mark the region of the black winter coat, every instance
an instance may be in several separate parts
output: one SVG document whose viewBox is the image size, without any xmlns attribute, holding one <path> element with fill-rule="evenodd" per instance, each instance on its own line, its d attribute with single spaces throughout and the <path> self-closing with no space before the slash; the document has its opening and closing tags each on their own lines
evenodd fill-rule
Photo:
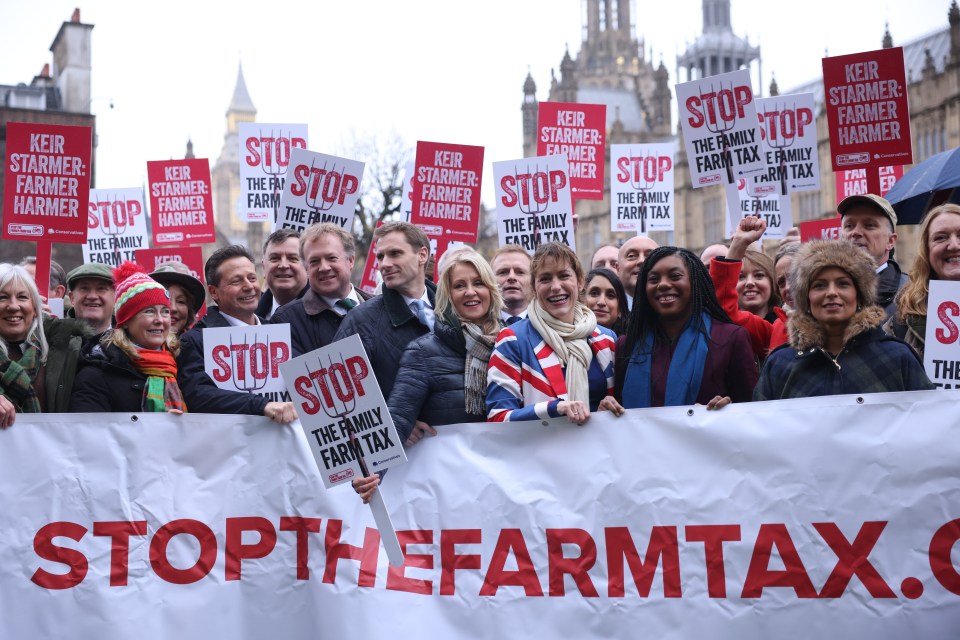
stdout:
<svg viewBox="0 0 960 640">
<path fill-rule="evenodd" d="M 394 385 L 403 351 L 409 343 L 421 336 L 429 333 L 429 329 L 420 322 L 407 305 L 402 295 L 394 290 L 385 288 L 382 294 L 355 308 L 346 315 L 333 339 L 335 341 L 354 335 L 359 335 L 372 366 L 384 398 L 389 398 Z M 436 287 L 432 282 L 426 281 L 429 301 L 434 304 Z"/>
<path fill-rule="evenodd" d="M 275 324 L 290 323 L 292 357 L 297 357 L 331 343 L 345 316 L 341 316 L 326 303 L 321 297 L 308 288 L 308 290 L 302 297 L 280 307 L 272 317 L 271 323 Z M 356 289 L 359 298 L 364 302 L 370 299 L 369 293 Z"/>
<path fill-rule="evenodd" d="M 177 358 L 178 382 L 183 398 L 190 412 L 195 413 L 207 413 L 264 415 L 264 410 L 268 402 L 266 398 L 258 395 L 220 389 L 205 372 L 204 359 L 203 329 L 231 326 L 215 306 L 211 306 L 204 317 L 192 329 L 181 336 L 181 351 Z"/>
<path fill-rule="evenodd" d="M 464 335 L 456 318 L 436 319 L 434 333 L 422 336 L 410 343 L 403 352 L 395 385 L 389 397 L 388 406 L 401 440 L 405 441 L 409 436 L 417 419 L 433 426 L 482 421 L 486 419 L 485 411 L 479 414 L 468 414 L 465 409 L 465 362 L 466 348 Z"/>
<path fill-rule="evenodd" d="M 133 413 L 142 411 L 142 400 L 147 377 L 136 369 L 127 355 L 114 345 L 110 345 L 105 348 L 98 343 L 86 343 L 81 353 L 80 367 L 74 383 L 69 412 L 129 412 Z"/>
<path fill-rule="evenodd" d="M 272 322 L 272 317 L 270 313 L 273 309 L 274 297 L 272 291 L 266 287 L 262 294 L 255 312 L 256 315 L 262 319 L 268 319 Z M 308 283 L 297 295 L 296 299 L 302 298 L 310 289 Z M 277 308 L 278 312 L 280 307 Z"/>
<path fill-rule="evenodd" d="M 878 274 L 877 287 L 877 300 L 876 304 L 882 307 L 885 313 L 884 322 L 896 313 L 896 308 L 895 297 L 898 292 L 909 280 L 909 276 L 901 271 L 899 264 L 895 260 L 891 259 L 887 263 L 887 267 Z"/>
</svg>

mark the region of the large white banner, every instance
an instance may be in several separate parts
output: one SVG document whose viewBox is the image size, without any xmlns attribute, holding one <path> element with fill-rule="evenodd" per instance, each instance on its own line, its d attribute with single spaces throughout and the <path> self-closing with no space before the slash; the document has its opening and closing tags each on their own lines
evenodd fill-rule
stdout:
<svg viewBox="0 0 960 640">
<path fill-rule="evenodd" d="M 404 568 L 389 568 L 367 508 L 347 486 L 325 491 L 299 427 L 275 425 L 263 418 L 201 415 L 22 415 L 0 438 L 0 638 L 99 637 L 152 639 L 371 637 L 497 638 L 951 638 L 960 626 L 960 444 L 954 394 L 930 391 L 732 405 L 716 413 L 693 407 L 630 411 L 622 419 L 597 413 L 584 428 L 561 421 L 447 426 L 409 450 L 410 463 L 388 471 L 382 489 L 407 557 Z"/>
</svg>

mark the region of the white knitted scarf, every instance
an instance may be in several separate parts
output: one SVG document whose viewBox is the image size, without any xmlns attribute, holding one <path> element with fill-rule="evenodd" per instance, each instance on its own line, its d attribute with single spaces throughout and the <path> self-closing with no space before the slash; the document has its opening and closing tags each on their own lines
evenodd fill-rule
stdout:
<svg viewBox="0 0 960 640">
<path fill-rule="evenodd" d="M 591 348 L 587 340 L 597 326 L 596 318 L 593 311 L 578 301 L 574 313 L 574 324 L 569 324 L 554 317 L 541 307 L 535 298 L 528 307 L 528 319 L 544 340 L 553 349 L 565 370 L 565 380 L 567 388 L 567 400 L 579 400 L 589 405 L 588 369 L 593 356 Z"/>
</svg>

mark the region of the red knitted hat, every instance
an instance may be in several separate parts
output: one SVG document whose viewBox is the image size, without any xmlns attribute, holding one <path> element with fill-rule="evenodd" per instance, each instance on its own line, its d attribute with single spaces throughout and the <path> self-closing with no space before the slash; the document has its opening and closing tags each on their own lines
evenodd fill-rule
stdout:
<svg viewBox="0 0 960 640">
<path fill-rule="evenodd" d="M 126 261 L 113 271 L 116 290 L 115 314 L 117 327 L 122 326 L 143 309 L 160 304 L 170 307 L 169 294 L 165 287 L 148 276 L 142 266 L 134 262 Z"/>
</svg>

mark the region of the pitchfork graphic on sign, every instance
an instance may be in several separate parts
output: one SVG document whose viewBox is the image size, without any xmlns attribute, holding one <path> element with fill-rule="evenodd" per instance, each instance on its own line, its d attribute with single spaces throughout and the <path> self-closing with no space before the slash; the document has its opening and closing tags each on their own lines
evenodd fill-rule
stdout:
<svg viewBox="0 0 960 640">
<path fill-rule="evenodd" d="M 325 413 L 331 420 L 344 421 L 345 417 L 354 411 L 356 406 L 356 395 L 352 388 L 351 383 L 346 376 L 347 366 L 341 354 L 339 362 L 335 368 L 332 358 L 328 353 L 328 377 L 330 388 L 327 392 L 317 387 L 316 377 L 305 363 L 308 375 L 312 382 L 316 395 L 320 399 Z M 362 449 L 352 422 L 345 420 L 352 449 L 356 452 L 362 476 L 366 477 L 370 475 L 362 453 Z M 349 393 L 340 393 L 339 389 L 341 382 L 337 377 L 337 370 L 343 372 L 343 383 L 349 387 Z M 318 356 L 318 364 L 323 368 L 322 362 Z"/>
<path fill-rule="evenodd" d="M 535 179 L 531 179 L 529 189 L 524 189 L 526 192 L 526 200 L 527 204 L 524 204 L 524 194 L 519 195 L 517 201 L 517 205 L 520 212 L 531 217 L 532 223 L 530 227 L 533 233 L 533 243 L 535 247 L 539 245 L 539 215 L 545 212 L 549 203 L 549 198 L 545 198 L 541 204 L 533 194 L 533 190 L 535 187 Z M 526 172 L 528 176 L 533 176 L 539 173 L 539 164 L 536 163 L 534 172 L 532 174 L 528 164 Z M 516 184 L 521 184 L 520 178 L 515 165 L 514 170 Z"/>
<path fill-rule="evenodd" d="M 306 205 L 313 210 L 313 217 L 319 218 L 317 214 L 331 209 L 336 201 L 335 197 L 328 200 L 324 197 L 324 179 L 331 173 L 335 173 L 337 169 L 335 161 L 328 170 L 328 161 L 324 161 L 322 171 L 316 171 L 314 160 L 311 160 L 311 175 L 313 177 L 304 196 Z"/>
<path fill-rule="evenodd" d="M 766 111 L 764 114 L 766 123 L 773 119 L 776 123 L 772 129 L 767 127 L 766 139 L 768 146 L 776 150 L 779 156 L 778 173 L 780 184 L 780 195 L 785 197 L 788 193 L 787 186 L 786 163 L 784 150 L 793 146 L 797 138 L 797 129 L 795 125 L 792 131 L 781 125 L 785 121 L 786 103 L 781 106 L 776 105 L 773 113 Z M 789 113 L 796 113 L 796 104 L 793 104 Z"/>
<path fill-rule="evenodd" d="M 271 130 L 271 137 L 275 141 L 272 156 L 269 151 L 261 148 L 260 159 L 261 169 L 263 173 L 272 178 L 273 190 L 273 220 L 275 225 L 277 221 L 279 213 L 280 187 L 280 177 L 285 175 L 286 168 L 281 166 L 279 159 L 280 151 L 282 147 L 282 141 L 287 140 L 292 136 L 292 131 L 285 139 L 281 130 L 278 136 L 274 136 L 272 128 Z M 262 128 L 260 131 L 260 140 L 264 139 Z M 287 157 L 287 162 L 289 162 L 289 146 L 288 144 Z"/>
<path fill-rule="evenodd" d="M 253 347 L 258 343 L 256 332 L 253 337 L 253 343 L 248 342 L 246 333 L 242 344 L 249 347 L 245 349 L 234 349 L 233 336 L 230 337 L 230 351 L 234 375 L 231 377 L 231 382 L 238 391 L 252 394 L 264 388 L 267 382 L 267 375 L 262 376 L 262 380 L 258 380 L 253 371 L 254 365 Z M 242 361 L 246 353 L 246 362 Z M 237 379 L 242 375 L 242 380 Z"/>
<path fill-rule="evenodd" d="M 716 98 L 715 118 L 705 117 L 706 129 L 720 138 L 722 152 L 727 176 L 727 184 L 735 184 L 734 180 L 732 154 L 729 147 L 729 142 L 726 134 L 734 129 L 737 123 L 735 109 L 731 109 L 729 120 L 720 116 L 720 93 L 724 90 L 722 81 L 718 91 L 711 82 L 710 89 L 713 95 L 700 93 L 701 103 L 708 104 L 708 98 Z M 734 91 L 733 82 L 730 81 L 729 95 L 733 95 Z"/>
<path fill-rule="evenodd" d="M 127 213 L 125 203 L 121 200 L 119 203 L 120 207 L 118 212 L 118 202 L 115 194 L 111 194 L 108 198 L 108 208 L 107 215 L 101 217 L 101 226 L 103 235 L 107 237 L 110 246 L 112 250 L 112 255 L 115 265 L 119 265 L 121 261 L 119 237 L 125 235 L 127 228 Z"/>
<path fill-rule="evenodd" d="M 645 234 L 647 231 L 647 192 L 656 185 L 657 172 L 656 168 L 657 164 L 657 154 L 646 153 L 642 156 L 635 156 L 631 148 L 630 159 L 630 166 L 639 168 L 630 173 L 630 182 L 631 186 L 636 192 L 640 194 L 640 219 L 641 225 L 639 231 Z M 651 163 L 654 169 L 652 178 L 648 178 L 647 170 Z"/>
</svg>

